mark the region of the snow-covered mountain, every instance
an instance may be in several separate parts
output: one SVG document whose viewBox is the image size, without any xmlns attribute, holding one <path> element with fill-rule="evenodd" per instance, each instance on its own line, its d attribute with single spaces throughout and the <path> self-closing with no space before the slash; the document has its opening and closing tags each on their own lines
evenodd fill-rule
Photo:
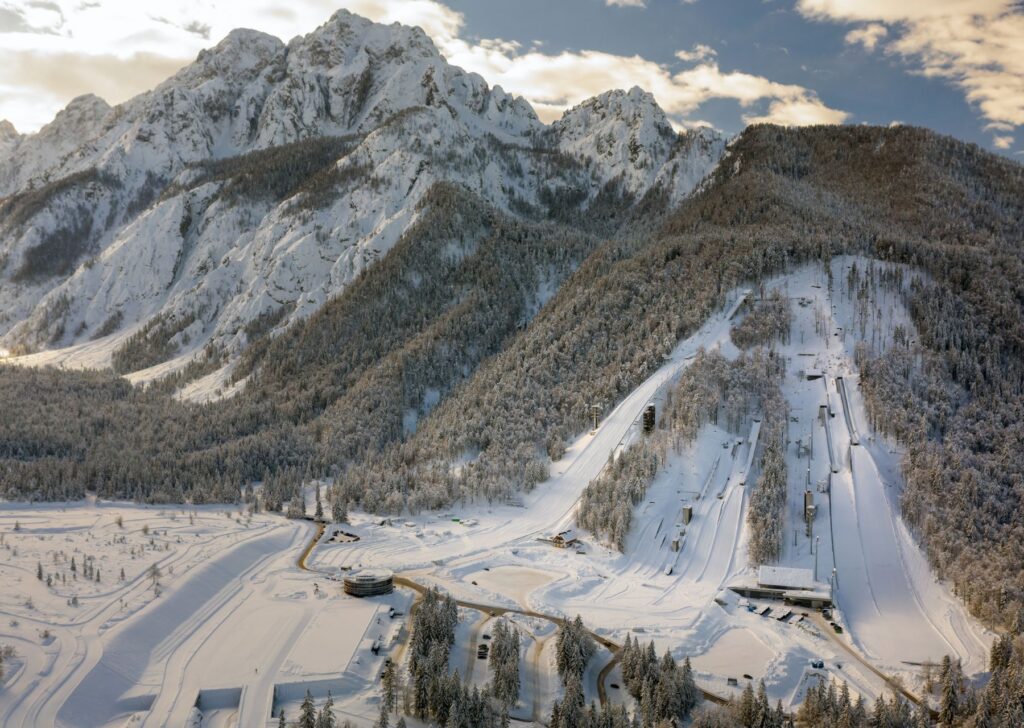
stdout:
<svg viewBox="0 0 1024 728">
<path fill-rule="evenodd" d="M 567 153 L 589 160 L 594 171 L 602 180 L 621 179 L 625 189 L 635 195 L 641 195 L 656 185 L 663 185 L 671 200 L 677 202 L 693 189 L 723 155 L 725 140 L 711 129 L 703 128 L 684 134 L 677 133 L 651 94 L 634 86 L 630 91 L 612 90 L 590 99 L 567 111 L 562 118 L 552 124 L 551 133 L 558 148 Z"/>
<path fill-rule="evenodd" d="M 549 128 L 540 122 L 527 102 L 447 63 L 421 29 L 375 23 L 341 10 L 317 30 L 288 44 L 256 31 L 238 30 L 153 90 L 113 108 L 94 96 L 78 97 L 38 134 L 20 136 L 9 123 L 0 125 L 0 247 L 0 347 L 17 352 L 66 347 L 102 338 L 98 365 L 130 334 L 160 337 L 168 355 L 193 351 L 209 342 L 231 356 L 247 344 L 246 324 L 270 315 L 280 326 L 310 314 L 388 251 L 420 215 L 420 200 L 438 182 L 456 182 L 504 212 L 543 219 L 561 206 L 585 207 L 610 186 L 636 199 L 660 184 L 673 202 L 683 198 L 715 166 L 725 147 L 721 136 L 706 130 L 677 134 L 649 93 L 611 91 L 576 107 Z"/>
</svg>

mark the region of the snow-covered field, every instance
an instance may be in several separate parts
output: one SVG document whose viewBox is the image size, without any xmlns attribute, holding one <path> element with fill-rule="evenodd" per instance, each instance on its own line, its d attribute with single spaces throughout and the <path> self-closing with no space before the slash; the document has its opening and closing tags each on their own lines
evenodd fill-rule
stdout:
<svg viewBox="0 0 1024 728">
<path fill-rule="evenodd" d="M 370 726 L 378 711 L 377 680 L 386 656 L 404 660 L 405 617 L 388 618 L 389 605 L 407 613 L 414 593 L 403 588 L 388 597 L 357 601 L 340 593 L 339 568 L 387 567 L 423 586 L 439 585 L 463 602 L 450 668 L 481 687 L 490 679 L 486 661 L 476 657 L 497 619 L 510 619 L 522 632 L 521 693 L 512 715 L 522 720 L 545 719 L 561 689 L 553 664 L 555 617 L 579 615 L 599 634 L 619 644 L 629 635 L 692 658 L 700 686 L 721 696 L 735 694 L 747 677 L 765 679 L 770 695 L 793 707 L 812 683 L 832 676 L 868 698 L 891 689 L 882 676 L 899 677 L 910 690 L 918 690 L 919 663 L 956 654 L 969 674 L 984 671 L 990 636 L 971 619 L 946 586 L 937 582 L 899 515 L 899 450 L 870 431 L 851 358 L 858 338 L 882 347 L 894 323 L 909 324 L 894 294 L 880 293 L 877 305 L 886 315 L 857 333 L 865 320 L 843 288 L 850 259 L 837 259 L 831 296 L 823 271 L 809 266 L 769 283 L 791 298 L 794 321 L 790 342 L 776 347 L 788 362 L 782 389 L 790 408 L 787 454 L 789 490 L 781 565 L 816 569 L 819 580 L 829 582 L 835 569 L 836 620 L 846 628 L 840 635 L 807 611 L 769 602 L 770 614 L 755 613 L 727 586 L 756 576 L 747 559 L 746 506 L 757 474 L 758 422 L 739 435 L 705 425 L 694 441 L 672 452 L 638 508 L 623 555 L 584 532 L 579 548 L 559 549 L 540 539 L 573 527 L 580 494 L 613 454 L 642 437 L 638 419 L 648 402 L 662 407 L 667 387 L 703 347 L 737 355 L 728 333 L 746 290 L 676 349 L 668 361 L 553 464 L 551 478 L 513 505 L 467 504 L 449 511 L 393 519 L 354 512 L 346 529 L 360 540 L 332 540 L 329 527 L 300 570 L 295 562 L 314 533 L 310 523 L 261 514 L 250 518 L 226 507 L 145 507 L 115 503 L 5 505 L 0 515 L 0 644 L 13 644 L 19 655 L 0 693 L 1 725 L 265 725 L 282 709 L 293 718 L 307 689 L 321 702 L 331 691 L 339 717 Z M 583 679 L 587 699 L 628 700 L 617 667 L 601 674 L 613 655 L 602 646 Z M 669 536 L 686 504 L 694 514 L 680 552 L 672 552 Z M 817 513 L 808 536 L 802 511 L 805 486 L 814 491 Z M 837 391 L 837 375 L 846 383 L 846 399 Z M 381 655 L 368 650 L 379 639 Z"/>
<path fill-rule="evenodd" d="M 399 592 L 383 601 L 361 601 L 342 596 L 338 585 L 296 568 L 295 559 L 313 533 L 310 524 L 261 515 L 250 518 L 223 507 L 141 507 L 129 504 L 90 502 L 47 506 L 6 504 L 0 514 L 0 531 L 3 535 L 0 600 L 0 644 L 13 644 L 25 668 L 12 672 L 0 693 L 0 724 L 7 726 L 119 726 L 131 720 L 149 726 L 186 725 L 196 705 L 210 707 L 202 725 L 260 725 L 269 718 L 274 693 L 287 711 L 290 698 L 297 705 L 308 687 L 321 700 L 329 689 L 356 702 L 354 708 L 339 700 L 337 715 L 370 716 L 361 693 L 372 689 L 381 659 L 360 648 L 363 640 L 396 636 L 402 621 L 388 619 L 388 604 L 407 605 L 411 595 Z M 101 580 L 84 578 L 87 558 Z M 43 582 L 36 577 L 40 563 L 45 573 Z"/>
</svg>

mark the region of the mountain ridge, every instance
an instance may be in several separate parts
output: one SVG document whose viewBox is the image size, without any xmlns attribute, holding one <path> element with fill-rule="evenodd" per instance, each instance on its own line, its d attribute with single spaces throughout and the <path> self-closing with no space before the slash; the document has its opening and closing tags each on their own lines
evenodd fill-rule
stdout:
<svg viewBox="0 0 1024 728">
<path fill-rule="evenodd" d="M 710 131 L 675 134 L 650 95 L 609 93 L 594 101 L 617 105 L 599 129 L 570 111 L 558 126 L 543 126 L 527 102 L 447 63 L 423 31 L 398 25 L 382 26 L 341 10 L 317 30 L 286 43 L 257 31 L 237 30 L 154 89 L 112 109 L 95 96 L 78 97 L 38 134 L 18 138 L 16 150 L 0 163 L 8 211 L 32 194 L 36 208 L 27 220 L 0 222 L 0 277 L 9 279 L 0 292 L 0 346 L 18 352 L 60 349 L 99 338 L 114 337 L 88 364 L 104 367 L 124 338 L 152 324 L 158 316 L 188 324 L 174 330 L 168 348 L 183 360 L 207 343 L 233 359 L 247 343 L 240 330 L 280 306 L 294 306 L 281 325 L 305 318 L 386 252 L 415 220 L 416 204 L 434 183 L 455 181 L 510 214 L 528 217 L 588 208 L 606 186 L 635 199 L 663 187 L 670 205 L 679 202 L 716 163 L 725 141 Z M 313 207 L 300 200 L 226 199 L 224 187 L 241 188 L 220 178 L 205 183 L 194 167 L 294 144 L 297 155 L 312 151 L 311 139 L 351 136 L 354 143 L 335 159 L 316 164 L 319 183 L 332 185 Z M 622 138 L 598 150 L 600 135 Z M 35 259 L 59 260 L 36 269 Z M 84 141 L 68 151 L 68 137 Z M 44 141 L 51 152 L 36 155 Z"/>
</svg>

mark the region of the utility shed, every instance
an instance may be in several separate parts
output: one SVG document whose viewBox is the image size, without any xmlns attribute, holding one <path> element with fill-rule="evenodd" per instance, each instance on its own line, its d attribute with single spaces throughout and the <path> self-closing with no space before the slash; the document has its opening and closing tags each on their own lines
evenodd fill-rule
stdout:
<svg viewBox="0 0 1024 728">
<path fill-rule="evenodd" d="M 815 582 L 812 569 L 771 566 L 760 566 L 758 574 L 758 585 L 767 588 L 794 590 L 813 590 L 818 586 Z"/>
</svg>

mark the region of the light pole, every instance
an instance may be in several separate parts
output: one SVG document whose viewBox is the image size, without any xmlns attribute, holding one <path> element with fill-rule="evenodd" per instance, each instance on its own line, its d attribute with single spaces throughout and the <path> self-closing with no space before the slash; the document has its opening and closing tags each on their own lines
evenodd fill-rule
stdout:
<svg viewBox="0 0 1024 728">
<path fill-rule="evenodd" d="M 820 547 L 820 536 L 815 537 L 814 560 L 814 580 L 817 581 L 818 554 Z"/>
</svg>

